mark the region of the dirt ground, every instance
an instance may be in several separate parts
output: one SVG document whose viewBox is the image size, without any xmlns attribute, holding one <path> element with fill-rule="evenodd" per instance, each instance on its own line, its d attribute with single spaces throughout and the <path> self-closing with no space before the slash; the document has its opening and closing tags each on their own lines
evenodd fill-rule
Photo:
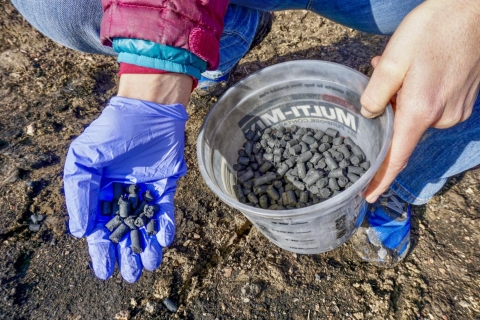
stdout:
<svg viewBox="0 0 480 320">
<path fill-rule="evenodd" d="M 199 172 L 196 157 L 196 138 L 203 120 L 217 98 L 203 98 L 194 94 L 188 109 L 191 118 L 187 125 L 186 157 L 190 171 L 180 182 L 176 197 L 178 229 L 176 239 L 172 246 L 164 249 L 164 262 L 156 272 L 146 272 L 136 284 L 128 284 L 116 273 L 107 281 L 98 280 L 93 274 L 85 240 L 69 236 L 66 224 L 68 218 L 62 188 L 62 170 L 68 146 L 101 111 L 110 97 L 116 93 L 116 58 L 78 53 L 57 45 L 37 32 L 23 20 L 7 0 L 0 1 L 0 166 L 0 319 L 165 319 L 169 318 L 212 319 L 480 319 L 480 170 L 474 170 L 451 179 L 445 188 L 425 206 L 417 207 L 413 220 L 413 247 L 405 262 L 392 269 L 379 269 L 361 261 L 348 243 L 331 252 L 315 255 L 296 255 L 274 246 L 239 212 L 226 206 L 208 189 Z M 263 43 L 251 51 L 240 63 L 234 72 L 233 83 L 261 68 L 284 61 L 299 59 L 321 59 L 343 64 L 370 75 L 369 59 L 384 49 L 387 38 L 360 33 L 338 25 L 306 11 L 276 12 L 272 30 Z M 46 214 L 47 218 L 38 233 L 27 229 L 31 213 Z M 174 315 L 162 303 L 167 296 L 180 307 Z"/>
</svg>

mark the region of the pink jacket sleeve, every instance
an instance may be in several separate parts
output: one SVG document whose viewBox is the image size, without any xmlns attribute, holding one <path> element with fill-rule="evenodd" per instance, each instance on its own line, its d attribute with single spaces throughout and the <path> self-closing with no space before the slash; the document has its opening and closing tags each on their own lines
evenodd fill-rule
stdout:
<svg viewBox="0 0 480 320">
<path fill-rule="evenodd" d="M 223 21 L 229 0 L 107 0 L 102 0 L 104 14 L 101 26 L 101 40 L 104 45 L 111 45 L 112 38 L 129 38 L 147 40 L 164 45 L 182 48 L 188 50 L 207 62 L 209 71 L 218 68 L 219 58 L 219 40 L 223 30 Z"/>
</svg>

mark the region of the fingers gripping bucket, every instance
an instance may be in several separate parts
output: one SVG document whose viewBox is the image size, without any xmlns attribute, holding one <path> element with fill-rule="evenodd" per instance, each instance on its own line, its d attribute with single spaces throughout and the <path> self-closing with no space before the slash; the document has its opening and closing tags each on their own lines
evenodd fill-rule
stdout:
<svg viewBox="0 0 480 320">
<path fill-rule="evenodd" d="M 241 81 L 228 90 L 219 100 L 205 119 L 197 143 L 197 153 L 200 170 L 209 188 L 224 202 L 240 211 L 271 241 L 283 249 L 297 253 L 312 254 L 329 251 L 341 245 L 351 237 L 362 222 L 367 204 L 364 199 L 364 193 L 368 184 L 384 159 L 390 144 L 393 130 L 393 112 L 390 105 L 383 115 L 375 119 L 366 119 L 360 115 L 360 96 L 368 82 L 368 78 L 355 70 L 333 63 L 310 60 L 282 63 L 263 69 Z M 370 169 L 352 186 L 335 197 L 315 205 L 292 210 L 269 210 L 248 206 L 237 201 L 232 187 L 236 182 L 236 173 L 232 168 L 245 141 L 243 133 L 248 129 L 262 129 L 280 126 L 294 125 L 324 130 L 331 127 L 339 131 L 342 136 L 348 136 L 362 148 L 371 164 Z"/>
</svg>

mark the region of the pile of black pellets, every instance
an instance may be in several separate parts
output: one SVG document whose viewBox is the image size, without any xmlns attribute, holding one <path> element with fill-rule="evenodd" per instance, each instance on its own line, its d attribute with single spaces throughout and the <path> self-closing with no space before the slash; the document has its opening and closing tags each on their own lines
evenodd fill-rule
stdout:
<svg viewBox="0 0 480 320">
<path fill-rule="evenodd" d="M 233 168 L 237 173 L 237 184 L 233 186 L 236 197 L 239 201 L 248 205 L 266 209 L 276 210 L 295 209 L 317 204 L 334 196 L 348 188 L 360 178 L 369 168 L 370 164 L 361 148 L 354 143 L 351 138 L 340 136 L 337 130 L 330 128 L 324 131 L 291 125 L 290 127 L 267 128 L 263 131 L 247 130 L 245 134 L 246 141 L 243 146 L 238 152 L 239 157 Z"/>
<path fill-rule="evenodd" d="M 158 233 L 158 222 L 153 217 L 159 210 L 159 206 L 155 204 L 150 204 L 154 199 L 149 190 L 145 191 L 140 200 L 140 188 L 137 184 L 130 185 L 126 185 L 119 183 L 113 183 L 113 202 L 106 201 L 102 202 L 101 213 L 106 216 L 115 215 L 105 226 L 111 233 L 109 239 L 116 244 L 126 235 L 130 232 L 131 248 L 133 252 L 138 254 L 143 252 L 139 228 L 146 226 L 146 230 L 148 235 L 152 236 Z"/>
</svg>

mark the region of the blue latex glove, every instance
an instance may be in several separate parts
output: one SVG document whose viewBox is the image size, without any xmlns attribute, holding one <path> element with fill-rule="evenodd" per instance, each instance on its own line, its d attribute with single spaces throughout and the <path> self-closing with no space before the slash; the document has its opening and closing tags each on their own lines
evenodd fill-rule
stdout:
<svg viewBox="0 0 480 320">
<path fill-rule="evenodd" d="M 129 282 L 137 282 L 144 268 L 153 272 L 162 262 L 162 247 L 168 246 L 174 240 L 175 228 L 174 206 L 173 201 L 177 180 L 187 172 L 184 156 L 184 130 L 188 116 L 182 104 L 166 105 L 126 98 L 114 97 L 102 113 L 71 145 L 68 152 L 64 169 L 64 183 L 67 208 L 70 216 L 69 224 L 70 232 L 78 238 L 86 236 L 95 274 L 98 278 L 106 279 L 112 275 L 117 261 L 122 277 Z M 148 236 L 144 227 L 140 228 L 144 250 L 142 254 L 134 254 L 130 247 L 130 236 L 126 236 L 116 245 L 107 238 L 111 233 L 104 225 L 111 217 L 101 215 L 99 202 L 103 200 L 112 200 L 113 196 L 112 185 L 113 181 L 128 184 L 138 183 L 142 189 L 140 194 L 148 188 L 155 197 L 155 202 L 161 207 L 155 218 L 159 223 L 157 236 Z"/>
</svg>

